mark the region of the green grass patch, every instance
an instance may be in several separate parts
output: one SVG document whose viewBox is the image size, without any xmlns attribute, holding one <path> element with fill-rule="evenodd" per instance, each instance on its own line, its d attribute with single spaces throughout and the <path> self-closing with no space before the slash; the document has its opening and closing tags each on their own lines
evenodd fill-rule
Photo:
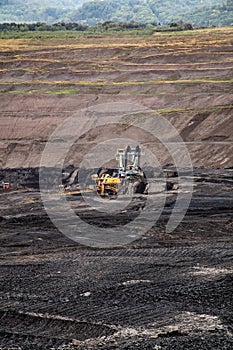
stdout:
<svg viewBox="0 0 233 350">
<path fill-rule="evenodd" d="M 92 27 L 84 31 L 72 30 L 46 30 L 24 31 L 19 31 L 15 30 L 9 31 L 0 31 L 0 39 L 33 39 L 56 38 L 60 39 L 65 38 L 88 37 L 103 37 L 136 36 L 149 36 L 153 35 L 158 36 L 191 36 L 203 34 L 207 36 L 212 32 L 217 32 L 215 33 L 219 34 L 232 27 L 209 28 L 189 30 L 182 30 L 178 28 L 173 28 L 168 26 L 160 27 L 145 28 L 119 29 L 109 28 L 107 31 L 102 28 L 98 28 Z"/>
<path fill-rule="evenodd" d="M 30 94 L 37 93 L 37 90 L 31 90 L 22 89 L 18 90 L 9 91 L 6 93 L 15 94 Z"/>
<path fill-rule="evenodd" d="M 45 90 L 47 91 L 32 89 L 34 90 L 21 89 L 12 91 L 8 91 L 8 93 L 13 94 L 43 94 L 60 95 L 68 95 L 77 94 L 78 92 L 78 91 L 74 86 L 73 88 L 69 88 L 50 90 Z"/>
<path fill-rule="evenodd" d="M 233 105 L 218 105 L 214 106 L 209 106 L 205 107 L 203 106 L 196 108 L 184 108 L 166 109 L 159 109 L 154 111 L 157 113 L 164 114 L 177 113 L 181 113 L 190 112 L 190 111 L 203 113 L 204 112 L 209 112 L 221 110 L 226 109 L 233 109 Z"/>
<path fill-rule="evenodd" d="M 61 95 L 70 95 L 75 94 L 77 93 L 77 89 L 75 87 L 73 88 L 69 88 L 54 90 L 48 90 L 41 93 L 46 94 L 59 95 L 63 94 Z"/>
<path fill-rule="evenodd" d="M 0 39 L 45 39 L 49 38 L 60 39 L 70 38 L 87 37 L 97 37 L 95 38 L 118 36 L 134 36 L 153 35 L 153 29 L 133 29 L 131 30 L 126 30 L 116 31 L 112 30 L 104 31 L 96 31 L 92 30 L 82 31 L 69 30 L 65 31 L 66 30 L 56 31 L 27 31 L 23 32 L 13 31 L 0 32 Z"/>
<path fill-rule="evenodd" d="M 7 32 L 0 32 L 0 39 L 44 39 L 53 38 L 58 39 L 71 38 L 75 38 L 79 36 L 83 36 L 81 35 L 84 34 L 76 31 L 32 31 L 20 32 L 14 31 L 11 31 Z"/>
</svg>

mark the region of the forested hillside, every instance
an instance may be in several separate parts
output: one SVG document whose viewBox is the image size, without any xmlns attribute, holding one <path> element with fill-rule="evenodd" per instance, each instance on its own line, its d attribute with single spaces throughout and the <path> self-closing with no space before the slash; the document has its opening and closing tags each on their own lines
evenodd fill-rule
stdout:
<svg viewBox="0 0 233 350">
<path fill-rule="evenodd" d="M 187 21 L 193 23 L 197 25 L 211 26 L 213 25 L 218 26 L 222 26 L 233 25 L 233 2 L 232 0 L 228 0 L 226 1 L 220 1 L 217 5 L 209 7 L 205 7 L 204 9 L 198 10 L 192 12 L 187 15 Z"/>
<path fill-rule="evenodd" d="M 76 11 L 86 0 L 0 0 L 0 22 L 36 22 L 38 21 L 50 23 L 62 20 L 66 21 L 70 21 L 70 14 Z"/>
<path fill-rule="evenodd" d="M 63 21 L 67 22 L 71 21 L 89 25 L 94 25 L 100 22 L 110 21 L 119 22 L 128 22 L 132 21 L 148 23 L 166 24 L 179 21 L 190 22 L 195 25 L 202 26 L 207 26 L 211 25 L 220 26 L 229 25 L 233 24 L 233 0 L 138 0 L 39 0 L 0 0 L 0 22 L 42 22 L 51 23 Z"/>
<path fill-rule="evenodd" d="M 76 21 L 88 24 L 94 24 L 108 20 L 117 22 L 120 21 L 155 22 L 165 24 L 176 21 L 182 20 L 186 22 L 191 22 L 198 25 L 229 25 L 233 24 L 233 7 L 232 0 L 227 1 L 211 0 L 143 0 L 93 0 L 84 3 L 82 7 L 76 12 L 72 18 L 75 22 Z"/>
</svg>

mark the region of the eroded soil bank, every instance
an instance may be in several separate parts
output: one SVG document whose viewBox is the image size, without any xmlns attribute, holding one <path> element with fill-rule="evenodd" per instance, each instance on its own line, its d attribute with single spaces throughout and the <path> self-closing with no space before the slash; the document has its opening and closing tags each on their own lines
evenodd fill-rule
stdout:
<svg viewBox="0 0 233 350">
<path fill-rule="evenodd" d="M 233 31 L 231 27 L 168 33 L 156 33 L 152 35 L 132 35 L 122 36 L 115 34 L 111 36 L 79 36 L 65 39 L 59 38 L 44 39 L 2 40 L 0 44 L 1 49 L 0 106 L 1 111 L 0 126 L 0 164 L 1 168 L 28 167 L 40 167 L 41 155 L 51 134 L 61 123 L 65 123 L 70 116 L 77 116 L 77 130 L 81 110 L 101 104 L 130 103 L 150 109 L 154 114 L 154 118 L 164 118 L 173 125 L 186 144 L 194 167 L 218 168 L 231 167 L 233 163 L 232 122 L 232 90 L 233 66 L 232 53 Z M 71 149 L 67 158 L 67 163 L 77 166 L 89 148 L 93 147 L 105 138 L 119 137 L 140 139 L 141 144 L 155 152 L 161 164 L 169 163 L 167 155 L 157 142 L 148 145 L 148 135 L 142 135 L 140 131 L 128 129 L 115 132 L 106 125 L 99 130 L 90 131 Z"/>
</svg>

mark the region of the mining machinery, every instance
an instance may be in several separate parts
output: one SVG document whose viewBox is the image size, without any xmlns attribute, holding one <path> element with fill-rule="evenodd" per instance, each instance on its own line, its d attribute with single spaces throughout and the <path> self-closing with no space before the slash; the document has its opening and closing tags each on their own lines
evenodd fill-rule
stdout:
<svg viewBox="0 0 233 350">
<path fill-rule="evenodd" d="M 124 149 L 117 149 L 116 159 L 118 163 L 118 168 L 99 168 L 98 172 L 91 177 L 96 183 L 96 189 L 98 194 L 103 197 L 116 197 L 119 193 L 123 194 L 142 193 L 146 193 L 147 186 L 147 182 L 145 174 L 140 167 L 141 149 L 139 146 L 133 147 L 128 146 Z"/>
</svg>

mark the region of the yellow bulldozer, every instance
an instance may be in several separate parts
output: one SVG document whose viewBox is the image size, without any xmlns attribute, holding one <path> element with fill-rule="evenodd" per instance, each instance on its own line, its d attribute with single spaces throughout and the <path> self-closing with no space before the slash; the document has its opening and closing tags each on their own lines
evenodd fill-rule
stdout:
<svg viewBox="0 0 233 350">
<path fill-rule="evenodd" d="M 93 176 L 93 180 L 94 178 L 96 182 L 96 186 L 97 192 L 98 194 L 103 197 L 107 195 L 117 195 L 121 181 L 119 177 L 113 177 L 109 174 L 107 173 L 103 173 L 99 178 L 98 174 L 95 178 L 95 176 Z"/>
<path fill-rule="evenodd" d="M 147 182 L 145 174 L 140 167 L 141 148 L 138 146 L 134 148 L 127 146 L 126 149 L 118 149 L 116 156 L 116 160 L 118 161 L 118 168 L 99 168 L 97 174 L 92 175 L 92 179 L 96 182 L 96 189 L 98 194 L 102 197 L 116 197 L 120 193 L 124 194 L 129 193 L 146 193 L 147 186 Z"/>
</svg>

